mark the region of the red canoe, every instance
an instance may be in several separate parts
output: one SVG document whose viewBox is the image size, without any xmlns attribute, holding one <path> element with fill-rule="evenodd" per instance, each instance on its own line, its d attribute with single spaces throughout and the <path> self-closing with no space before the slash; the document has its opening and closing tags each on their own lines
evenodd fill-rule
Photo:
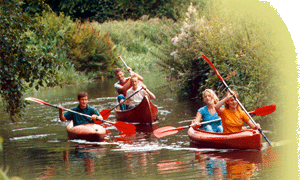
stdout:
<svg viewBox="0 0 300 180">
<path fill-rule="evenodd" d="M 132 123 L 139 123 L 143 124 L 146 123 L 151 124 L 156 121 L 158 120 L 158 111 L 157 107 L 153 105 L 149 99 L 145 96 L 139 105 L 131 109 L 122 111 L 117 109 L 116 112 L 116 117 L 117 121 L 120 121 Z"/>
<path fill-rule="evenodd" d="M 259 132 L 254 130 L 243 130 L 239 132 L 233 133 L 216 133 L 200 130 L 195 130 L 191 127 L 190 129 L 189 127 L 188 133 L 189 137 L 193 144 L 198 146 L 201 147 L 207 148 L 228 149 L 261 149 L 262 145 L 262 140 L 261 136 Z"/>
<path fill-rule="evenodd" d="M 80 125 L 73 127 L 73 122 L 71 121 L 67 126 L 67 131 L 69 139 L 81 139 L 83 140 L 95 142 L 102 141 L 104 140 L 104 137 L 106 133 L 106 129 L 102 126 L 97 124 L 88 124 Z"/>
</svg>

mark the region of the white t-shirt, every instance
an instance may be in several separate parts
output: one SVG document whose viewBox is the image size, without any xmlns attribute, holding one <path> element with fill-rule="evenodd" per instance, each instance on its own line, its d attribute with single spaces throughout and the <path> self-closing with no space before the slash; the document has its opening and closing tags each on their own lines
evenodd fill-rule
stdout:
<svg viewBox="0 0 300 180">
<path fill-rule="evenodd" d="M 141 102 L 144 97 L 145 96 L 149 94 L 143 89 L 141 90 L 130 98 L 130 105 L 137 105 Z M 142 87 L 137 87 L 139 88 L 135 91 L 133 91 L 132 86 L 131 88 L 127 90 L 127 93 L 126 98 L 133 94 L 133 93 L 137 91 Z"/>
</svg>

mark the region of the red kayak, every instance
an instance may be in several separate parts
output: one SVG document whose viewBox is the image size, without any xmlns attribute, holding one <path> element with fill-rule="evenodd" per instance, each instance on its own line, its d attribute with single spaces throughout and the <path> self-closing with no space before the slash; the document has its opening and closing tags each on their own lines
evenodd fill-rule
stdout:
<svg viewBox="0 0 300 180">
<path fill-rule="evenodd" d="M 149 99 L 145 96 L 139 105 L 138 105 L 131 109 L 122 111 L 117 109 L 116 112 L 116 117 L 117 121 L 120 121 L 134 123 L 139 123 L 143 124 L 147 123 L 151 124 L 156 121 L 158 120 L 158 111 L 157 107 L 153 105 Z"/>
<path fill-rule="evenodd" d="M 188 133 L 189 137 L 193 144 L 198 146 L 201 147 L 207 148 L 228 149 L 261 149 L 262 145 L 262 140 L 261 136 L 259 132 L 255 130 L 243 130 L 238 132 L 232 133 L 215 133 L 202 130 L 196 130 L 195 131 L 193 127 L 189 128 Z"/>
<path fill-rule="evenodd" d="M 69 139 L 81 139 L 83 140 L 95 142 L 102 141 L 104 140 L 104 137 L 106 133 L 106 129 L 102 126 L 98 124 L 88 124 L 78 125 L 74 127 L 73 124 L 72 120 L 67 126 L 67 131 Z"/>
</svg>

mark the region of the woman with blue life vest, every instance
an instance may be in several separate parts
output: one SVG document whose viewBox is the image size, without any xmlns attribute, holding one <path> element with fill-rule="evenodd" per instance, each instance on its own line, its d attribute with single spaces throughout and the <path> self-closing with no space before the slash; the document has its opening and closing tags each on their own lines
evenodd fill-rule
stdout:
<svg viewBox="0 0 300 180">
<path fill-rule="evenodd" d="M 223 129 L 220 117 L 218 115 L 215 109 L 215 103 L 216 105 L 219 101 L 218 97 L 217 96 L 213 90 L 209 89 L 205 89 L 202 94 L 203 95 L 203 99 L 206 104 L 207 105 L 203 107 L 198 110 L 196 116 L 195 120 L 192 123 L 192 124 L 195 130 L 201 126 L 200 122 L 201 120 L 205 122 L 206 121 L 214 120 L 216 119 L 220 119 L 220 121 L 217 121 L 206 124 L 203 125 L 202 129 L 211 132 L 223 132 Z"/>
</svg>

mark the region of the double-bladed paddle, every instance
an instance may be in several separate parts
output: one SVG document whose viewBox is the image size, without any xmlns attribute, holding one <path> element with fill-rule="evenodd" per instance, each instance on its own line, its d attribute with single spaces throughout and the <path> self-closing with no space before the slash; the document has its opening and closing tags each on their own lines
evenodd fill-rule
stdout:
<svg viewBox="0 0 300 180">
<path fill-rule="evenodd" d="M 98 120 L 99 121 L 102 121 L 106 123 L 108 123 L 115 126 L 118 130 L 126 134 L 134 134 L 135 132 L 136 127 L 132 124 L 127 123 L 118 121 L 119 122 L 113 122 L 107 121 L 100 119 L 96 118 L 98 119 L 94 122 L 97 124 L 99 124 Z M 35 102 L 40 104 L 57 108 L 60 108 L 56 105 L 53 105 L 49 103 L 48 103 L 36 98 L 29 97 L 24 99 L 27 100 Z M 93 117 L 92 116 L 85 114 L 74 111 L 69 109 L 64 108 L 62 109 L 82 116 L 84 116 L 89 118 Z"/>
<path fill-rule="evenodd" d="M 111 109 L 105 109 L 100 112 L 100 113 L 104 120 L 108 118 L 110 114 L 110 112 L 123 103 L 127 100 L 129 99 L 136 94 L 141 90 L 143 89 L 141 88 L 135 92 L 131 95 L 125 99 L 124 100 L 124 101 L 120 103 Z"/>
<path fill-rule="evenodd" d="M 184 126 L 178 127 L 167 126 L 160 128 L 159 128 L 153 131 L 153 134 L 158 138 L 159 138 L 175 134 L 179 131 L 183 129 L 188 129 L 186 128 L 192 127 L 197 124 L 195 124 L 193 125 Z M 270 114 L 276 110 L 276 106 L 277 105 L 274 104 L 270 105 L 258 108 L 256 110 L 248 112 L 250 113 L 248 114 L 255 114 L 261 116 L 265 115 Z M 220 119 L 214 119 L 216 120 L 207 121 L 200 123 L 202 125 L 213 122 L 222 120 Z"/>
<path fill-rule="evenodd" d="M 153 134 L 156 136 L 154 137 L 160 138 L 171 135 L 175 134 L 179 131 L 183 129 L 186 129 L 194 126 L 197 124 L 192 124 L 194 125 L 190 125 L 178 127 L 167 126 L 160 128 L 157 129 L 153 131 Z M 222 119 L 214 119 L 216 120 L 207 121 L 200 123 L 202 125 L 213 122 L 219 121 Z"/>
<path fill-rule="evenodd" d="M 100 112 L 100 113 L 104 120 L 108 118 L 110 116 L 110 112 L 120 105 L 124 102 L 129 99 L 136 94 L 141 90 L 142 90 L 142 88 L 138 90 L 131 95 L 125 99 L 124 100 L 122 103 L 120 103 L 111 109 L 105 109 Z M 124 60 L 123 61 L 122 56 L 118 56 L 118 58 L 120 58 L 126 67 L 126 68 L 128 67 Z"/>
<path fill-rule="evenodd" d="M 202 56 L 211 66 L 213 68 L 215 72 L 218 77 L 229 91 L 233 96 L 233 93 L 229 86 L 227 84 L 217 70 L 210 60 L 204 55 L 202 53 Z M 244 107 L 235 95 L 234 96 L 234 97 L 240 106 L 250 119 L 255 126 L 256 126 L 256 123 Z M 266 136 L 262 131 L 263 130 L 259 129 L 258 130 L 263 136 L 270 146 L 271 146 L 271 143 Z"/>
</svg>

